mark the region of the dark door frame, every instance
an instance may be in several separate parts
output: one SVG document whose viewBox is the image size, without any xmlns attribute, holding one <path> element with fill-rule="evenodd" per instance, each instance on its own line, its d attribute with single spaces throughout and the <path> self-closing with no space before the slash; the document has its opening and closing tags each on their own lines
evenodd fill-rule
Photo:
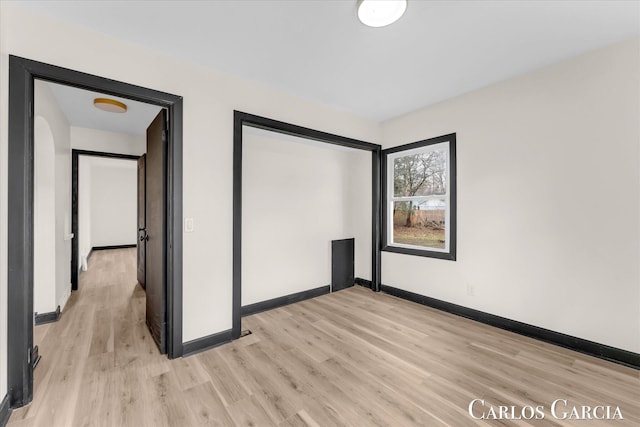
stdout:
<svg viewBox="0 0 640 427">
<path fill-rule="evenodd" d="M 233 293 L 232 328 L 231 333 L 232 339 L 238 339 L 241 334 L 241 303 L 242 279 L 241 275 L 242 249 L 242 177 L 243 125 L 249 126 L 304 138 L 335 145 L 368 151 L 372 152 L 372 254 L 372 284 L 371 289 L 377 292 L 380 288 L 381 266 L 380 260 L 381 254 L 381 217 L 382 209 L 380 192 L 381 188 L 381 146 L 379 145 L 324 132 L 239 111 L 234 111 L 234 127 L 233 176 Z"/>
<path fill-rule="evenodd" d="M 71 159 L 72 167 L 71 179 L 72 183 L 71 190 L 71 202 L 72 206 L 71 219 L 71 227 L 73 235 L 71 257 L 71 290 L 74 291 L 78 290 L 79 280 L 79 266 L 78 262 L 79 248 L 79 185 L 80 181 L 79 176 L 79 156 L 86 156 L 108 158 L 130 160 L 138 160 L 141 156 L 83 150 L 76 149 L 72 149 Z"/>
<path fill-rule="evenodd" d="M 33 371 L 31 361 L 31 352 L 33 345 L 33 237 L 34 115 L 34 78 L 108 94 L 164 107 L 169 111 L 168 159 L 167 171 L 167 239 L 166 243 L 167 259 L 167 341 L 169 358 L 179 357 L 183 354 L 182 335 L 182 264 L 183 257 L 182 236 L 182 162 L 183 104 L 182 97 L 142 87 L 15 56 L 9 55 L 9 114 L 8 137 L 8 249 L 8 394 L 10 407 L 15 408 L 28 404 L 33 399 Z"/>
<path fill-rule="evenodd" d="M 137 167 L 136 171 L 137 197 L 136 221 L 137 235 L 136 245 L 137 243 L 136 253 L 137 263 L 136 274 L 138 282 L 146 293 L 146 244 L 140 244 L 147 237 L 146 224 L 146 152 L 140 156 L 136 162 Z M 141 266 L 143 271 L 141 273 Z"/>
</svg>

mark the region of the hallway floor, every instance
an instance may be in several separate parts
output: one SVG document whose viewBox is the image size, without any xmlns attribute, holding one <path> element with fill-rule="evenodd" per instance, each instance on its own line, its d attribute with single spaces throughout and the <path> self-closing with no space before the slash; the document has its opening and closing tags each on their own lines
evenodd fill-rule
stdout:
<svg viewBox="0 0 640 427">
<path fill-rule="evenodd" d="M 640 424 L 640 376 L 638 371 L 497 329 L 356 286 L 349 289 L 244 318 L 243 325 L 254 333 L 236 341 L 193 356 L 172 360 L 160 355 L 145 325 L 145 295 L 136 281 L 136 249 L 94 251 L 89 270 L 81 275 L 80 291 L 74 292 L 59 322 L 35 327 L 35 341 L 43 358 L 35 371 L 35 397 L 31 404 L 12 413 L 9 427 L 22 426 L 312 426 L 515 425 L 600 425 L 631 426 Z M 473 420 L 467 411 L 470 401 L 484 398 L 486 405 L 545 406 L 544 421 Z M 549 408 L 554 399 L 567 399 L 570 405 L 619 405 L 625 420 L 607 421 L 556 420 L 552 417 Z"/>
</svg>

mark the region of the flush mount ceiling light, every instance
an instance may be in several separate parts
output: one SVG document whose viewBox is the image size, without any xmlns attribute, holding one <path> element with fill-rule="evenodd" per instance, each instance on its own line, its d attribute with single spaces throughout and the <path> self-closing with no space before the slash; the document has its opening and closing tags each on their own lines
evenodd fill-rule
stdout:
<svg viewBox="0 0 640 427">
<path fill-rule="evenodd" d="M 115 113 L 125 113 L 127 110 L 127 106 L 123 103 L 112 99 L 104 98 L 95 98 L 93 102 L 95 107 L 104 111 Z"/>
<path fill-rule="evenodd" d="M 364 24 L 371 27 L 383 27 L 391 24 L 399 19 L 404 13 L 407 7 L 407 0 L 358 0 L 358 19 Z"/>
</svg>

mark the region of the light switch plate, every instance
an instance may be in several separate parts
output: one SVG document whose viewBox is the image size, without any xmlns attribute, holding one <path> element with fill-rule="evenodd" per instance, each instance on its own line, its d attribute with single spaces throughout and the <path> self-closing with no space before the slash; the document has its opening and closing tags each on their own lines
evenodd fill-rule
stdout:
<svg viewBox="0 0 640 427">
<path fill-rule="evenodd" d="M 192 218 L 185 218 L 184 223 L 184 231 L 188 233 L 193 232 L 194 230 L 194 219 Z"/>
</svg>

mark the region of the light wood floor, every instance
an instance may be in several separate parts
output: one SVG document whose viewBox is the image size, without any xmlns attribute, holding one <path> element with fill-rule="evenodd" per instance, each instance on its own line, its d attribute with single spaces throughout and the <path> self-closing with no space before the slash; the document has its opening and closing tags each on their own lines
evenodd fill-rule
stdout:
<svg viewBox="0 0 640 427">
<path fill-rule="evenodd" d="M 640 425 L 640 372 L 603 361 L 358 287 L 244 318 L 243 325 L 254 333 L 230 344 L 186 358 L 170 360 L 159 354 L 144 324 L 144 292 L 135 282 L 135 249 L 94 252 L 89 270 L 81 276 L 80 291 L 74 293 L 59 322 L 35 327 L 35 338 L 43 358 L 35 373 L 35 401 L 13 413 L 8 426 L 234 426 L 397 426 L 478 425 L 484 422 L 471 419 L 466 410 L 472 398 L 483 398 L 487 405 L 545 405 L 546 418 L 531 425 Z M 619 405 L 625 421 L 561 421 L 550 418 L 549 406 L 554 399 L 566 399 L 577 405 Z M 525 421 L 502 421 L 487 422 L 492 425 L 526 425 Z"/>
</svg>

